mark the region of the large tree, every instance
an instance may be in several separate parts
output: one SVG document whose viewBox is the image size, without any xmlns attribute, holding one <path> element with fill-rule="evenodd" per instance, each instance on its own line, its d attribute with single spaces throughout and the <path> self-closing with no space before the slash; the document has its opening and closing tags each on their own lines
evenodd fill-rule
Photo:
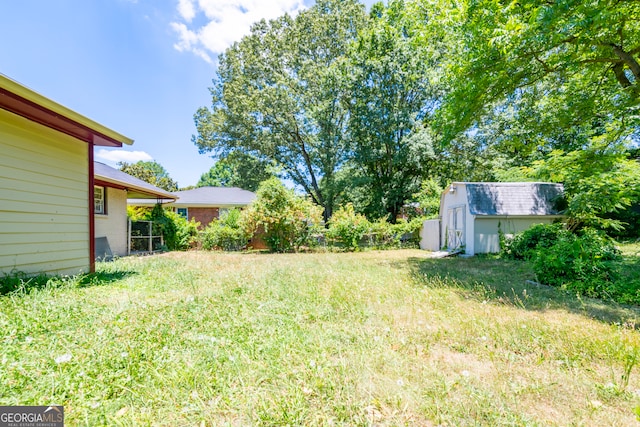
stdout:
<svg viewBox="0 0 640 427">
<path fill-rule="evenodd" d="M 192 139 L 202 152 L 227 153 L 231 151 L 242 151 L 264 160 L 272 160 L 281 165 L 284 174 L 305 191 L 318 204 L 325 208 L 325 219 L 331 215 L 336 196 L 335 174 L 344 160 L 347 146 L 345 138 L 348 112 L 344 104 L 346 90 L 342 64 L 349 45 L 356 39 L 359 30 L 366 25 L 367 19 L 364 6 L 354 0 L 319 0 L 314 6 L 293 18 L 287 15 L 268 22 L 262 21 L 253 26 L 250 34 L 232 46 L 220 57 L 217 75 L 211 88 L 212 104 L 211 108 L 200 108 L 195 116 L 198 134 Z"/>
<path fill-rule="evenodd" d="M 178 184 L 169 175 L 165 168 L 155 161 L 139 161 L 136 163 L 130 163 L 122 162 L 118 163 L 119 169 L 124 172 L 140 179 L 155 186 L 171 192 L 178 191 Z"/>
<path fill-rule="evenodd" d="M 223 187 L 237 187 L 251 191 L 256 191 L 261 183 L 266 180 L 275 176 L 275 168 L 270 162 L 261 160 L 253 156 L 240 152 L 232 152 L 227 155 L 218 158 L 209 171 L 201 176 L 196 187 L 210 186 Z"/>
<path fill-rule="evenodd" d="M 433 134 L 427 129 L 422 129 L 425 123 L 429 125 L 430 113 L 435 103 L 436 91 L 432 83 L 432 72 L 437 58 L 435 45 L 423 45 L 421 21 L 429 19 L 425 11 L 415 7 L 415 3 L 398 0 L 392 0 L 386 8 L 381 4 L 374 5 L 371 13 L 372 19 L 370 26 L 362 31 L 350 54 L 351 98 L 349 128 L 351 139 L 351 162 L 359 178 L 356 182 L 368 197 L 364 211 L 372 217 L 388 215 L 394 220 L 405 202 L 420 188 L 420 183 L 430 172 L 430 166 L 435 158 L 433 147 Z"/>
<path fill-rule="evenodd" d="M 443 0 L 421 0 L 424 5 L 437 5 L 441 11 L 438 19 L 430 22 L 428 28 L 437 32 L 448 28 L 453 41 L 447 56 L 446 79 L 449 90 L 437 109 L 438 128 L 445 141 L 452 141 L 461 136 L 472 139 L 483 150 L 494 150 L 503 161 L 496 175 L 504 180 L 524 178 L 551 179 L 565 183 L 569 205 L 568 212 L 573 215 L 575 225 L 586 224 L 616 225 L 603 219 L 608 212 L 622 209 L 637 197 L 637 164 L 626 160 L 627 149 L 637 143 L 640 124 L 640 0 L 589 0 L 461 0 L 454 3 Z"/>
<path fill-rule="evenodd" d="M 558 134 L 562 130 L 571 130 L 576 127 L 594 127 L 593 132 L 602 134 L 603 124 L 607 124 L 605 131 L 615 139 L 623 139 L 639 126 L 638 105 L 640 98 L 640 1 L 636 0 L 521 0 L 517 1 L 495 0 L 461 0 L 452 7 L 448 1 L 438 2 L 447 12 L 437 24 L 449 27 L 458 38 L 450 53 L 449 82 L 452 89 L 440 110 L 443 126 L 451 137 L 474 126 L 485 113 L 491 113 L 503 103 L 526 103 L 545 113 L 542 127 L 535 125 L 528 110 L 515 118 L 533 125 L 534 129 Z"/>
</svg>

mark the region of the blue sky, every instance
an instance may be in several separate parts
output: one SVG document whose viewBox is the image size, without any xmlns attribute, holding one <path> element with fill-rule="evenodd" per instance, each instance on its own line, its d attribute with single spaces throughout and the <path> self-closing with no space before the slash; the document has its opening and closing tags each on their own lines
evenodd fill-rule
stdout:
<svg viewBox="0 0 640 427">
<path fill-rule="evenodd" d="M 311 0 L 9 0 L 0 3 L 0 72 L 47 97 L 135 140 L 134 145 L 116 149 L 96 149 L 96 159 L 112 165 L 119 161 L 155 160 L 164 166 L 181 187 L 195 185 L 201 175 L 210 169 L 214 161 L 209 155 L 199 153 L 190 138 L 196 132 L 192 117 L 198 107 L 210 105 L 209 87 L 214 76 L 217 55 L 247 32 L 250 23 L 261 18 L 273 18 L 285 12 L 293 13 L 313 4 Z M 368 8 L 375 0 L 366 0 Z"/>
</svg>

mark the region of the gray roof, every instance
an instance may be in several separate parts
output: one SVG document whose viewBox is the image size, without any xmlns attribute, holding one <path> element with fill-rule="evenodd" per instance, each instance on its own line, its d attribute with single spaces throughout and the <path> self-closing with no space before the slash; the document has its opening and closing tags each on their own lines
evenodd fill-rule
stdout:
<svg viewBox="0 0 640 427">
<path fill-rule="evenodd" d="M 172 193 L 180 199 L 173 205 L 178 206 L 203 206 L 207 207 L 228 206 L 245 206 L 252 202 L 256 197 L 255 193 L 235 187 L 201 187 L 190 190 L 181 191 Z"/>
<path fill-rule="evenodd" d="M 563 195 L 563 184 L 532 182 L 517 182 L 515 183 L 463 183 L 467 189 L 467 197 L 471 215 L 518 216 L 545 215 L 561 215 L 557 203 Z"/>
<path fill-rule="evenodd" d="M 139 198 L 146 199 L 150 198 L 157 199 L 166 199 L 175 200 L 176 196 L 171 193 L 121 171 L 99 162 L 94 162 L 94 175 L 95 179 L 108 183 L 115 184 L 116 187 L 124 187 L 127 191 L 127 198 Z"/>
</svg>

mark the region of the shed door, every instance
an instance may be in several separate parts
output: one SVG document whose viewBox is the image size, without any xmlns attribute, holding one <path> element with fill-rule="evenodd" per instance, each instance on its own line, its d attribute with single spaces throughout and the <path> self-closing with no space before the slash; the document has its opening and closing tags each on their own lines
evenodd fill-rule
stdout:
<svg viewBox="0 0 640 427">
<path fill-rule="evenodd" d="M 464 239 L 465 233 L 465 206 L 459 206 L 448 209 L 446 234 L 447 232 L 446 241 L 446 245 L 449 251 L 459 249 L 465 245 Z"/>
</svg>

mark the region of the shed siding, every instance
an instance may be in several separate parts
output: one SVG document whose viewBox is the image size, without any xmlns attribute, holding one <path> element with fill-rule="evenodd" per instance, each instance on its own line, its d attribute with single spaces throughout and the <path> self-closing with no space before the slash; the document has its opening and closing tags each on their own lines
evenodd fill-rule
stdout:
<svg viewBox="0 0 640 427">
<path fill-rule="evenodd" d="M 75 274 L 88 271 L 90 267 L 88 196 L 88 144 L 0 109 L 0 213 L 0 273 L 9 273 L 17 271 L 28 273 Z"/>
<path fill-rule="evenodd" d="M 127 256 L 127 229 L 128 225 L 126 209 L 127 209 L 127 191 L 114 188 L 106 187 L 106 203 L 107 211 L 106 215 L 95 215 L 95 237 L 107 237 L 108 242 L 113 255 L 120 256 Z"/>
<path fill-rule="evenodd" d="M 549 224 L 553 222 L 554 217 L 545 217 L 539 216 L 529 218 L 489 217 L 491 218 L 476 217 L 474 227 L 475 231 L 474 236 L 474 243 L 475 253 L 496 253 L 500 251 L 499 234 L 499 229 L 508 237 L 514 234 L 526 230 L 535 224 Z"/>
</svg>

